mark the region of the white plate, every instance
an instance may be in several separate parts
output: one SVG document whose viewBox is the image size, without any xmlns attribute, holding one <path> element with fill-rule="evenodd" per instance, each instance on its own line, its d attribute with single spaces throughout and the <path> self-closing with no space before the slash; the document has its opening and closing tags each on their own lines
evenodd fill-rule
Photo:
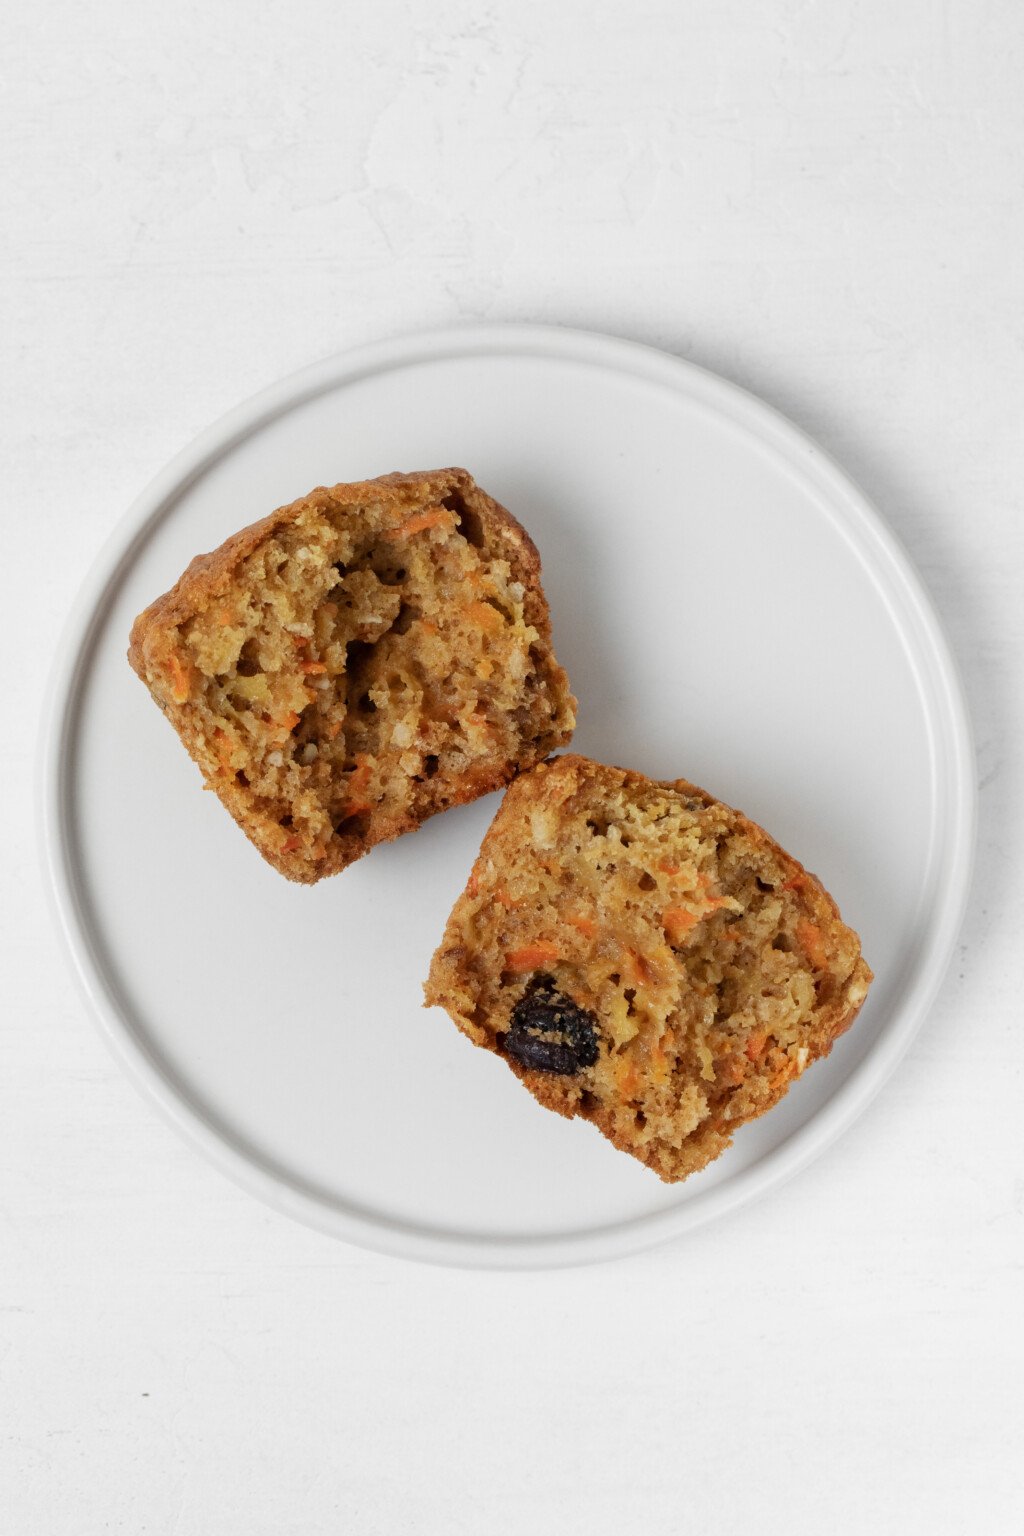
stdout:
<svg viewBox="0 0 1024 1536">
<path fill-rule="evenodd" d="M 135 503 L 88 578 L 59 659 L 43 736 L 43 843 L 60 925 L 92 1009 L 120 1061 L 190 1141 L 248 1189 L 312 1226 L 382 1251 L 438 1262 L 519 1267 L 583 1261 L 625 1253 L 689 1230 L 778 1183 L 818 1153 L 864 1108 L 908 1045 L 938 988 L 963 912 L 973 840 L 975 773 L 966 713 L 951 656 L 922 585 L 880 517 L 824 453 L 766 405 L 688 363 L 621 340 L 549 328 L 488 326 L 401 338 L 314 365 L 241 406 L 188 447 Z M 420 983 L 498 798 L 445 814 L 312 890 L 289 885 L 261 861 L 215 800 L 124 660 L 132 616 L 176 578 L 192 555 L 316 484 L 460 463 L 524 522 L 541 549 L 557 649 L 581 701 L 575 750 L 660 777 L 686 776 L 747 811 L 823 879 L 860 935 L 878 978 L 856 1028 L 763 1120 L 742 1130 L 727 1155 L 682 1186 L 667 1187 L 588 1128 L 542 1111 L 497 1059 L 470 1047 L 440 1010 L 421 1011 Z"/>
</svg>

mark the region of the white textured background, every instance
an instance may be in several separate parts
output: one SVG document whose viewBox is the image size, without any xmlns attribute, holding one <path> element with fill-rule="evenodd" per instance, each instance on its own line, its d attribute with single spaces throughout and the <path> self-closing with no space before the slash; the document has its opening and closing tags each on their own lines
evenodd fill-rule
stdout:
<svg viewBox="0 0 1024 1536">
<path fill-rule="evenodd" d="M 0 57 L 0 438 L 3 444 L 0 1131 L 0 1530 L 13 1536 L 113 1531 L 171 1536 L 310 1536 L 314 1533 L 651 1533 L 1010 1533 L 1022 1529 L 1024 1189 L 1020 975 L 1024 432 L 1024 7 L 1011 0 L 386 0 L 43 3 L 4 8 Z M 109 1062 L 63 969 L 45 914 L 29 815 L 37 705 L 61 619 L 92 556 L 127 503 L 185 440 L 246 394 L 318 355 L 404 329 L 475 318 L 548 320 L 619 332 L 681 353 L 764 395 L 827 445 L 889 516 L 931 586 L 960 658 L 974 713 L 984 792 L 974 903 L 939 1005 L 900 1071 L 855 1129 L 811 1170 L 763 1203 L 684 1243 L 602 1269 L 515 1278 L 433 1271 L 348 1250 L 260 1208 L 176 1141 Z"/>
</svg>

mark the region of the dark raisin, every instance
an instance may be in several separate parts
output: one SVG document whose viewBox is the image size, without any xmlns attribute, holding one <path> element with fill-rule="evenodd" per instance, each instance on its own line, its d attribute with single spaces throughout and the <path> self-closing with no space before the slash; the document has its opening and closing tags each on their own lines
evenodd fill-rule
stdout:
<svg viewBox="0 0 1024 1536">
<path fill-rule="evenodd" d="M 598 1056 L 596 1018 L 557 990 L 551 977 L 539 974 L 532 981 L 512 1012 L 509 1031 L 501 1038 L 504 1050 L 527 1068 L 564 1075 L 572 1075 L 593 1064 Z"/>
</svg>

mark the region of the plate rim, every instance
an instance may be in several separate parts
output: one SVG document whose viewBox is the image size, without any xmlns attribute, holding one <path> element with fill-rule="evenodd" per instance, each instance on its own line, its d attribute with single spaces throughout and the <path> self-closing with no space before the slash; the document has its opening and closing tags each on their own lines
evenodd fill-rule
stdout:
<svg viewBox="0 0 1024 1536">
<path fill-rule="evenodd" d="M 280 1212 L 320 1231 L 378 1253 L 445 1266 L 512 1270 L 553 1268 L 624 1257 L 699 1228 L 783 1184 L 829 1148 L 867 1108 L 909 1049 L 941 987 L 968 903 L 976 838 L 977 772 L 969 710 L 955 654 L 932 598 L 898 537 L 850 475 L 801 428 L 757 395 L 687 359 L 621 336 L 555 325 L 499 323 L 458 325 L 408 332 L 331 354 L 282 377 L 223 414 L 178 451 L 122 513 L 91 564 L 65 621 L 50 671 L 40 719 L 36 769 L 36 835 L 49 910 L 67 963 L 100 1035 L 130 1081 L 188 1143 L 235 1183 Z M 918 630 L 908 654 L 913 665 L 927 664 L 929 687 L 919 678 L 931 744 L 936 796 L 945 788 L 947 832 L 940 851 L 942 880 L 914 964 L 912 978 L 868 1054 L 805 1125 L 743 1173 L 667 1210 L 579 1232 L 519 1238 L 448 1232 L 332 1205 L 245 1154 L 177 1088 L 144 1047 L 109 984 L 91 939 L 69 838 L 71 776 L 66 748 L 75 728 L 77 687 L 111 594 L 140 545 L 180 492 L 212 464 L 281 413 L 331 389 L 417 362 L 494 354 L 527 354 L 600 365 L 605 371 L 645 378 L 702 401 L 779 451 L 827 490 L 831 511 L 860 536 L 853 546 L 861 558 L 871 550 L 870 573 L 901 594 Z M 941 755 L 935 741 L 936 719 L 946 727 Z"/>
</svg>

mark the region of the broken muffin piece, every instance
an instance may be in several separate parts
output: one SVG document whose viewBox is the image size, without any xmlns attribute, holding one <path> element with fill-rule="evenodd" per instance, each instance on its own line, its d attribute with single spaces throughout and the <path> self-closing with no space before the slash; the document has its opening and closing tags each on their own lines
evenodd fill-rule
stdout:
<svg viewBox="0 0 1024 1536">
<path fill-rule="evenodd" d="M 444 1007 L 471 1041 L 502 1056 L 542 1105 L 568 1117 L 580 1115 L 668 1182 L 684 1179 L 726 1150 L 736 1129 L 775 1105 L 795 1079 L 851 1025 L 873 979 L 857 940 L 820 883 L 750 820 L 684 780 L 664 783 L 569 754 L 532 769 L 509 789 L 487 834 L 465 890 L 455 904 L 425 986 L 426 1001 Z"/>
<path fill-rule="evenodd" d="M 234 535 L 213 553 L 196 557 L 174 587 L 137 617 L 132 632 L 128 659 L 170 721 L 211 787 L 265 858 L 286 877 L 309 884 L 345 868 L 375 845 L 414 829 L 429 816 L 497 788 L 571 738 L 575 703 L 554 654 L 537 550 L 520 524 L 458 467 L 321 488 Z"/>
</svg>

